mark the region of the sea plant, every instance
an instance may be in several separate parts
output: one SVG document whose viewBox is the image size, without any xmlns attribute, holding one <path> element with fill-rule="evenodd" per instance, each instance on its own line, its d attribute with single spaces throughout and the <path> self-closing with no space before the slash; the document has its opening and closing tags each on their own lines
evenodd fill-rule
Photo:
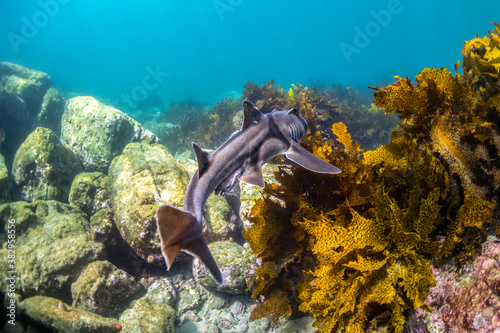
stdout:
<svg viewBox="0 0 500 333">
<path fill-rule="evenodd" d="M 383 88 L 376 88 L 374 105 L 398 116 L 401 123 L 391 136 L 391 142 L 370 151 L 361 151 L 359 142 L 353 141 L 344 123 L 334 123 L 325 135 L 326 128 L 314 128 L 302 143 L 313 153 L 343 170 L 339 175 L 316 175 L 296 167 L 281 167 L 275 175 L 278 183 L 267 186 L 248 217 L 252 224 L 243 234 L 263 263 L 257 270 L 252 296 L 263 301 L 253 311 L 251 320 L 268 316 L 277 324 L 280 317 L 309 311 L 316 319 L 315 326 L 326 332 L 369 332 L 387 324 L 391 331 L 402 332 L 408 311 L 418 308 L 428 309 L 424 302 L 428 290 L 435 282 L 430 265 L 438 265 L 452 253 L 471 257 L 486 231 L 496 220 L 492 219 L 498 212 L 500 177 L 498 114 L 498 50 L 499 26 L 495 23 L 496 29 L 488 37 L 467 42 L 464 47 L 464 75 L 454 74 L 445 69 L 426 68 L 417 76 L 415 85 L 410 79 L 397 77 L 395 83 Z M 315 109 L 314 98 L 307 99 L 308 89 L 297 85 L 288 96 L 301 105 L 305 116 Z"/>
</svg>

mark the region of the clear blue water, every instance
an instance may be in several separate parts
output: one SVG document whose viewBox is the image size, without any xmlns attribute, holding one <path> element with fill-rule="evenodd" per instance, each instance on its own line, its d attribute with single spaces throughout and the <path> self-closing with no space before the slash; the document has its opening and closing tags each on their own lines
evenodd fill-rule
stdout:
<svg viewBox="0 0 500 333">
<path fill-rule="evenodd" d="M 0 4 L 0 60 L 12 62 L 43 71 L 50 75 L 54 86 L 63 93 L 92 95 L 105 101 L 127 100 L 132 105 L 146 94 L 156 93 L 165 101 L 181 101 L 189 98 L 206 103 L 215 103 L 223 97 L 241 93 L 243 85 L 250 80 L 260 85 L 272 77 L 285 88 L 296 82 L 306 85 L 339 83 L 362 89 L 369 85 L 380 86 L 392 82 L 394 75 L 413 77 L 425 67 L 446 67 L 453 70 L 453 63 L 461 59 L 460 53 L 464 40 L 485 35 L 492 26 L 489 22 L 500 20 L 500 1 L 485 0 L 467 1 L 394 0 L 374 1 L 294 1 L 232 0 L 184 1 L 152 0 L 148 1 L 2 0 Z"/>
</svg>

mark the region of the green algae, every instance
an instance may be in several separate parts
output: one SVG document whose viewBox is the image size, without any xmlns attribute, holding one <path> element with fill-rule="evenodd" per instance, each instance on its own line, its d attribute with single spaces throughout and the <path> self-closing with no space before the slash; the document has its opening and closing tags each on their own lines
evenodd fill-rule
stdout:
<svg viewBox="0 0 500 333">
<path fill-rule="evenodd" d="M 120 318 L 120 322 L 123 326 L 123 331 L 131 333 L 154 332 L 174 333 L 174 327 L 175 311 L 168 305 L 157 303 L 147 298 L 141 298 L 134 302 L 133 307 L 123 312 Z"/>
<path fill-rule="evenodd" d="M 132 276 L 116 267 L 107 261 L 96 261 L 91 263 L 83 270 L 78 279 L 71 287 L 73 302 L 72 306 L 104 316 L 108 317 L 115 316 L 125 309 L 132 298 L 143 290 L 142 286 Z"/>
<path fill-rule="evenodd" d="M 65 304 L 59 300 L 51 297 L 36 296 L 25 299 L 20 303 L 20 307 L 28 316 L 37 321 L 41 322 L 50 327 L 60 332 L 85 333 L 91 332 L 100 333 L 110 333 L 118 331 L 115 326 L 117 323 L 116 319 L 105 318 L 91 312 L 82 310 Z"/>
<path fill-rule="evenodd" d="M 160 251 L 160 244 L 156 229 L 155 214 L 161 204 L 169 204 L 181 208 L 185 190 L 189 181 L 189 174 L 181 164 L 173 158 L 164 146 L 157 144 L 150 145 L 145 143 L 132 143 L 127 145 L 122 154 L 113 160 L 109 169 L 111 200 L 114 209 L 115 223 L 122 237 L 134 250 L 138 255 L 146 261 L 158 265 L 164 265 L 164 260 Z"/>
<path fill-rule="evenodd" d="M 248 246 L 244 247 L 234 242 L 228 241 L 219 241 L 208 245 L 211 252 L 223 276 L 224 282 L 223 286 L 218 287 L 212 277 L 204 265 L 201 265 L 198 258 L 194 259 L 193 267 L 194 275 L 197 282 L 209 290 L 219 291 L 234 294 L 239 294 L 246 293 L 250 280 L 253 274 L 252 267 L 256 266 L 256 260 Z"/>
<path fill-rule="evenodd" d="M 20 199 L 28 201 L 41 200 L 56 200 L 62 202 L 67 202 L 71 183 L 76 174 L 80 172 L 82 167 L 75 154 L 69 149 L 62 144 L 57 136 L 52 130 L 42 127 L 38 127 L 33 133 L 32 132 L 19 148 L 15 156 L 12 171 L 14 200 Z"/>
<path fill-rule="evenodd" d="M 67 294 L 71 283 L 76 280 L 82 269 L 89 263 L 105 256 L 104 246 L 91 240 L 88 221 L 78 212 L 73 210 L 69 205 L 55 201 L 36 201 L 32 203 L 18 202 L 0 205 L 0 219 L 4 224 L 3 228 L 7 229 L 7 225 L 4 221 L 15 220 L 16 232 L 16 263 L 18 291 L 25 296 L 42 295 L 54 295 Z M 0 250 L 0 268 L 2 272 L 7 271 L 7 248 L 4 244 Z M 5 290 L 5 281 L 1 280 L 1 286 Z M 6 236 L 2 236 L 1 240 L 6 242 Z"/>
<path fill-rule="evenodd" d="M 78 208 L 84 212 L 88 218 L 89 218 L 101 209 L 108 208 L 110 207 L 110 202 L 108 186 L 108 177 L 104 174 L 100 172 L 85 172 L 77 175 L 73 180 L 69 196 L 69 201 L 70 205 Z"/>
</svg>

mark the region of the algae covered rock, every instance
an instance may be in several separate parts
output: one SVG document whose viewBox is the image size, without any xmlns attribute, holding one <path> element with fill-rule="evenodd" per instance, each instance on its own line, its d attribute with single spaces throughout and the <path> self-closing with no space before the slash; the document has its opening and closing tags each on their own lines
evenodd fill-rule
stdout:
<svg viewBox="0 0 500 333">
<path fill-rule="evenodd" d="M 117 331 L 116 326 L 117 322 L 115 319 L 105 318 L 94 313 L 76 308 L 66 305 L 59 300 L 51 297 L 35 296 L 24 300 L 20 304 L 21 310 L 32 319 L 43 323 L 59 332 L 69 332 L 82 333 L 93 332 L 104 333 Z"/>
<path fill-rule="evenodd" d="M 120 236 L 119 232 L 115 225 L 114 220 L 114 214 L 112 208 L 106 208 L 98 211 L 98 212 L 91 216 L 90 221 L 91 232 L 93 240 L 103 243 L 105 245 L 115 245 L 119 242 Z"/>
<path fill-rule="evenodd" d="M 11 201 L 10 192 L 10 180 L 8 170 L 5 164 L 5 160 L 3 156 L 1 154 L 0 156 L 0 204 L 4 203 L 9 202 Z"/>
<path fill-rule="evenodd" d="M 209 290 L 219 291 L 234 294 L 241 294 L 246 293 L 247 287 L 251 280 L 256 266 L 256 260 L 251 251 L 248 245 L 242 246 L 234 242 L 226 241 L 222 241 L 209 244 L 209 248 L 214 258 L 222 273 L 224 285 L 219 288 L 208 271 L 197 257 L 193 262 L 193 274 L 197 282 Z"/>
<path fill-rule="evenodd" d="M 82 97 L 75 97 L 67 101 L 62 118 L 61 138 L 63 143 L 70 147 L 81 160 L 84 166 L 87 171 L 96 171 L 107 172 L 109 166 L 113 158 L 121 154 L 124 148 L 128 143 L 135 142 L 155 143 L 159 141 L 151 132 L 145 129 L 137 122 L 122 112 L 112 107 L 108 106 L 89 96 Z"/>
<path fill-rule="evenodd" d="M 33 130 L 36 118 L 41 108 L 43 97 L 51 85 L 50 77 L 45 73 L 7 62 L 0 62 L 0 127 L 3 127 L 6 135 L 4 144 L 2 146 L 2 152 L 7 161 L 7 165 L 10 165 L 16 150 L 26 138 L 31 131 Z"/>
<path fill-rule="evenodd" d="M 98 314 L 107 317 L 115 316 L 126 307 L 131 298 L 143 289 L 143 288 L 132 276 L 116 267 L 107 261 L 96 261 L 91 263 L 83 270 L 78 279 L 71 287 L 73 302 L 72 306 Z"/>
<path fill-rule="evenodd" d="M 102 209 L 110 207 L 110 203 L 108 187 L 108 177 L 104 174 L 100 172 L 85 172 L 77 175 L 73 180 L 69 196 L 69 201 L 70 205 L 78 208 L 84 212 L 87 216 L 89 218 L 97 212 Z"/>
<path fill-rule="evenodd" d="M 165 278 L 163 279 L 157 280 L 150 285 L 148 289 L 146 297 L 152 301 L 157 303 L 169 305 L 174 307 L 176 303 L 178 298 L 178 294 L 176 289 L 173 283 L 169 279 Z"/>
<path fill-rule="evenodd" d="M 80 273 L 88 264 L 105 256 L 104 246 L 91 240 L 88 221 L 79 212 L 75 212 L 69 205 L 54 201 L 36 201 L 32 203 L 22 202 L 14 202 L 0 206 L 0 220 L 4 230 L 1 234 L 6 235 L 8 227 L 6 221 L 14 221 L 16 233 L 16 252 L 17 290 L 25 296 L 62 294 L 69 293 L 70 284 L 76 280 Z M 6 236 L 1 237 L 3 245 L 0 251 L 0 271 L 7 272 L 7 246 L 5 246 Z M 4 288 L 6 282 L 2 280 L 0 284 Z"/>
<path fill-rule="evenodd" d="M 37 117 L 37 125 L 43 127 L 49 128 L 54 131 L 59 136 L 61 132 L 61 120 L 64 109 L 64 99 L 62 98 L 57 90 L 53 88 L 49 88 L 45 94 L 43 98 L 41 108 L 39 113 Z"/>
<path fill-rule="evenodd" d="M 159 144 L 131 143 L 124 150 L 122 154 L 113 160 L 109 169 L 111 200 L 115 215 L 115 223 L 123 238 L 134 250 L 138 255 L 148 262 L 158 265 L 165 264 L 160 251 L 160 243 L 156 228 L 155 214 L 159 206 L 166 203 L 181 208 L 184 195 L 189 179 L 189 175 L 182 165 L 173 158 L 165 147 Z"/>
<path fill-rule="evenodd" d="M 16 64 L 5 62 L 0 62 L 0 85 L 1 83 L 0 104 L 3 106 L 0 113 L 2 120 L 24 120 L 33 118 L 37 115 L 41 105 L 43 97 L 51 84 L 50 76 L 45 73 L 27 68 Z"/>
<path fill-rule="evenodd" d="M 81 170 L 81 165 L 78 159 L 73 152 L 62 144 L 57 136 L 52 130 L 42 127 L 38 127 L 24 142 L 19 148 L 15 156 L 12 171 L 14 200 L 23 200 L 27 201 L 42 200 L 55 200 L 63 202 L 67 202 L 70 189 L 70 185 L 73 179 Z"/>
<path fill-rule="evenodd" d="M 147 298 L 142 298 L 134 302 L 133 308 L 124 311 L 120 317 L 120 322 L 123 326 L 123 331 L 133 333 L 150 332 L 157 332 L 174 333 L 174 326 L 175 312 L 173 308 L 168 305 L 157 303 Z"/>
</svg>

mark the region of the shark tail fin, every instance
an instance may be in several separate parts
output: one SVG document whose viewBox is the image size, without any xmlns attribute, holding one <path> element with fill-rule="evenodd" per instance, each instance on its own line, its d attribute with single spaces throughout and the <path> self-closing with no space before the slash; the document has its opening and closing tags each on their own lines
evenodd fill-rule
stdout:
<svg viewBox="0 0 500 333">
<path fill-rule="evenodd" d="M 168 205 L 162 205 L 157 212 L 157 225 L 161 243 L 161 249 L 167 265 L 167 269 L 170 269 L 178 253 L 182 250 L 191 254 L 197 257 L 203 262 L 210 272 L 219 286 L 222 286 L 222 275 L 203 237 L 200 225 L 193 214 Z"/>
<path fill-rule="evenodd" d="M 198 237 L 200 238 L 193 239 L 183 244 L 182 250 L 200 259 L 202 263 L 206 266 L 215 281 L 219 287 L 223 285 L 223 280 L 221 272 L 216 263 L 202 235 Z"/>
</svg>

